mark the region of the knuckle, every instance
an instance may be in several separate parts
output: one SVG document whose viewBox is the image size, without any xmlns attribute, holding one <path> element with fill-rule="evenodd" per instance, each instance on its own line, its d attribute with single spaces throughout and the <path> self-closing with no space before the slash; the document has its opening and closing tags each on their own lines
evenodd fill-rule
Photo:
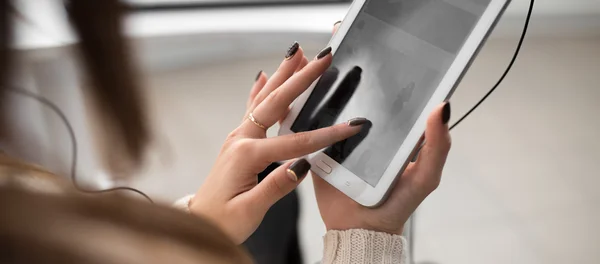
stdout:
<svg viewBox="0 0 600 264">
<path fill-rule="evenodd" d="M 257 95 L 256 97 L 252 99 L 250 103 L 249 102 L 248 110 L 251 111 L 251 109 L 255 108 L 260 102 L 260 95 Z"/>
<path fill-rule="evenodd" d="M 272 181 L 271 180 L 267 186 L 265 196 L 268 197 L 281 197 L 285 196 L 286 192 L 284 186 L 281 185 L 279 181 L 275 180 Z"/>
<path fill-rule="evenodd" d="M 265 95 L 263 93 L 259 93 L 259 95 L 258 93 L 252 101 L 251 106 L 253 108 L 254 108 L 258 105 L 265 99 Z"/>
<path fill-rule="evenodd" d="M 232 146 L 236 144 L 236 136 L 231 134 L 230 134 L 224 142 L 221 148 L 221 152 L 224 152 L 229 150 Z"/>
<path fill-rule="evenodd" d="M 442 147 L 444 151 L 446 153 L 450 151 L 452 144 L 452 139 L 449 133 L 447 133 L 442 142 Z"/>
<path fill-rule="evenodd" d="M 434 191 L 439 187 L 441 179 L 441 177 L 418 177 L 415 179 L 415 183 L 417 187 L 417 188 L 423 191 L 427 194 L 428 194 Z"/>
<path fill-rule="evenodd" d="M 236 128 L 236 129 L 229 133 L 226 138 L 226 142 L 230 142 L 235 140 L 235 139 L 239 138 L 240 134 L 240 130 Z"/>
<path fill-rule="evenodd" d="M 441 181 L 441 177 L 437 176 L 439 177 L 434 177 L 428 181 L 429 183 L 426 187 L 429 192 L 432 192 L 437 189 L 440 185 Z"/>
<path fill-rule="evenodd" d="M 248 155 L 252 155 L 253 152 L 254 154 L 254 144 L 252 140 L 248 139 L 239 139 L 237 140 L 236 140 L 230 144 L 230 151 L 244 155 L 244 156 Z"/>
<path fill-rule="evenodd" d="M 338 141 L 345 139 L 344 132 L 344 130 L 339 126 L 333 126 L 329 128 L 329 132 L 328 134 L 332 140 L 337 142 Z"/>
<path fill-rule="evenodd" d="M 280 89 L 277 89 L 273 90 L 265 100 L 265 101 L 269 103 L 273 103 L 278 102 L 281 98 L 281 91 Z"/>
<path fill-rule="evenodd" d="M 250 113 L 254 111 L 261 103 L 262 102 L 262 98 L 258 98 L 258 97 L 254 100 L 253 101 L 248 108 L 248 113 Z"/>
<path fill-rule="evenodd" d="M 225 143 L 229 145 L 232 144 L 233 144 L 242 139 L 245 139 L 245 136 L 244 131 L 242 127 L 242 125 L 241 125 L 235 129 L 228 134 L 225 140 Z M 244 119 L 242 122 L 246 121 L 245 118 Z"/>
</svg>

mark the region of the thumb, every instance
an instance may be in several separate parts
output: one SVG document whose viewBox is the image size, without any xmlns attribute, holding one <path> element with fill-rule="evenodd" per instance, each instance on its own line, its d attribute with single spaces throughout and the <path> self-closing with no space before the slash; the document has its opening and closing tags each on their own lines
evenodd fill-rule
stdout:
<svg viewBox="0 0 600 264">
<path fill-rule="evenodd" d="M 295 189 L 308 173 L 311 167 L 310 163 L 305 159 L 300 159 L 293 162 L 289 162 L 279 167 L 271 173 L 255 187 L 246 193 L 248 197 L 248 202 L 257 209 L 265 212 L 274 204 Z"/>
<path fill-rule="evenodd" d="M 342 21 L 338 21 L 334 23 L 334 28 L 333 26 L 332 34 L 334 34 L 338 31 L 340 24 L 341 26 Z"/>
<path fill-rule="evenodd" d="M 424 184 L 427 186 L 431 185 L 435 188 L 439 182 L 442 170 L 445 164 L 451 145 L 451 138 L 449 133 L 448 124 L 450 117 L 450 103 L 447 102 L 435 108 L 431 115 L 429 116 L 425 133 L 425 143 L 421 151 L 421 153 L 415 164 L 418 170 L 422 172 L 415 175 L 417 182 Z"/>
</svg>

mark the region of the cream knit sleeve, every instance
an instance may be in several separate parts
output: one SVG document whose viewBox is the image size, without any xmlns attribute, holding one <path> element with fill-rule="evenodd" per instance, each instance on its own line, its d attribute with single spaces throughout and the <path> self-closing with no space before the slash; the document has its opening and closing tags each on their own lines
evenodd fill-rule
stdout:
<svg viewBox="0 0 600 264">
<path fill-rule="evenodd" d="M 186 196 L 181 198 L 176 201 L 173 205 L 174 208 L 178 209 L 187 213 L 190 213 L 189 205 L 191 200 L 194 198 L 194 195 L 188 195 Z"/>
<path fill-rule="evenodd" d="M 402 236 L 357 229 L 352 229 L 343 231 L 332 230 L 327 232 L 324 238 L 324 254 L 322 264 L 365 264 L 369 263 L 378 264 L 407 264 L 407 242 Z"/>
</svg>

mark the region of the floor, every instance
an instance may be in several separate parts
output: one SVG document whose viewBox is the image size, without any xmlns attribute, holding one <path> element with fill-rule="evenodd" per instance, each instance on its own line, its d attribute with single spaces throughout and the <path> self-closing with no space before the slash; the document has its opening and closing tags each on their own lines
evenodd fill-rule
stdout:
<svg viewBox="0 0 600 264">
<path fill-rule="evenodd" d="M 600 139 L 600 119 L 596 116 L 600 109 L 600 39 L 528 39 L 515 67 L 506 80 L 482 107 L 453 132 L 453 145 L 440 188 L 423 203 L 417 214 L 415 256 L 417 261 L 448 264 L 513 263 L 600 263 L 600 206 Z M 265 57 L 190 67 L 152 75 L 148 80 L 152 108 L 158 138 L 153 162 L 145 170 L 144 174 L 134 185 L 167 201 L 195 191 L 212 165 L 223 139 L 241 120 L 247 95 L 257 72 L 261 69 L 271 73 L 281 60 L 280 53 Z M 482 97 L 501 74 L 514 48 L 515 40 L 493 40 L 485 47 L 452 99 L 454 120 Z M 308 264 L 320 260 L 322 247 L 321 237 L 325 231 L 318 214 L 310 179 L 299 187 L 302 200 L 301 237 Z M 309 49 L 308 54 L 316 53 L 318 49 Z"/>
</svg>

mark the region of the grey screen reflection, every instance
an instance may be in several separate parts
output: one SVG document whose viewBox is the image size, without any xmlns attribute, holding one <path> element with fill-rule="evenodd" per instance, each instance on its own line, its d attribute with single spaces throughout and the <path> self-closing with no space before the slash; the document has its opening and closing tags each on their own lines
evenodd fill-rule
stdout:
<svg viewBox="0 0 600 264">
<path fill-rule="evenodd" d="M 308 131 L 333 125 L 355 117 L 367 117 L 370 121 L 358 135 L 327 148 L 325 153 L 372 186 L 376 185 L 406 137 L 467 38 L 491 0 L 371 0 L 366 3 L 335 54 L 332 65 L 322 77 L 292 126 L 294 132 Z"/>
</svg>

